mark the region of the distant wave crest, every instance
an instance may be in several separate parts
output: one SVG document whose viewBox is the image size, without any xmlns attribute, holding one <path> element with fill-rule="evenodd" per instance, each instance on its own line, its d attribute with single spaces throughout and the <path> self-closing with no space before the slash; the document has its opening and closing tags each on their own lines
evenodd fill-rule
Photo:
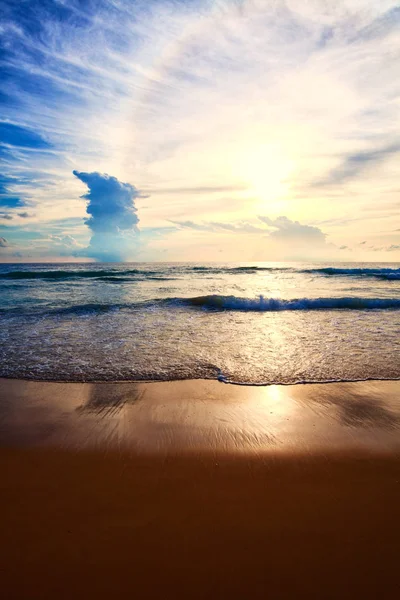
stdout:
<svg viewBox="0 0 400 600">
<path fill-rule="evenodd" d="M 35 271 L 11 271 L 0 274 L 0 279 L 11 280 L 29 280 L 33 279 L 54 280 L 60 281 L 74 279 L 96 279 L 104 281 L 121 282 L 125 282 L 132 281 L 132 277 L 139 276 L 148 279 L 169 279 L 161 275 L 162 271 L 155 271 L 135 269 L 127 270 L 51 270 L 45 271 L 41 270 Z"/>
<path fill-rule="evenodd" d="M 347 268 L 325 267 L 327 268 L 308 269 L 304 269 L 302 273 L 314 273 L 329 276 L 345 276 L 368 277 L 377 278 L 387 280 L 400 280 L 400 268 Z"/>
<path fill-rule="evenodd" d="M 161 279 L 165 280 L 170 279 L 169 275 L 183 274 L 186 275 L 192 273 L 196 275 L 207 274 L 218 274 L 253 273 L 257 271 L 265 271 L 286 270 L 286 269 L 250 266 L 229 267 L 205 266 L 195 266 L 191 267 L 185 266 L 180 267 L 174 266 L 155 270 L 141 269 L 111 269 L 107 270 L 95 269 L 86 270 L 82 269 L 75 269 L 67 270 L 63 269 L 45 270 L 12 270 L 4 273 L 0 273 L 0 279 L 11 280 L 24 280 L 37 279 L 50 280 L 89 279 L 99 279 L 105 281 L 121 282 L 130 281 L 134 278 L 140 277 L 146 279 Z"/>
<path fill-rule="evenodd" d="M 124 283 L 141 280 L 168 280 L 173 279 L 177 276 L 186 276 L 191 274 L 198 277 L 210 275 L 253 275 L 265 273 L 296 273 L 314 275 L 319 275 L 325 277 L 350 277 L 382 279 L 388 281 L 400 281 L 400 268 L 364 268 L 324 267 L 302 268 L 273 266 L 269 267 L 251 265 L 247 266 L 197 266 L 176 266 L 157 267 L 153 269 L 85 269 L 81 268 L 42 270 L 12 270 L 0 273 L 0 280 L 38 280 L 59 281 L 77 279 L 93 279 L 115 283 Z"/>
</svg>

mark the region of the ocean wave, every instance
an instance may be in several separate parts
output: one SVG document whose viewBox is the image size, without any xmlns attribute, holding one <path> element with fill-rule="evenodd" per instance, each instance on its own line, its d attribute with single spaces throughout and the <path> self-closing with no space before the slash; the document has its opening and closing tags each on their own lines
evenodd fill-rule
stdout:
<svg viewBox="0 0 400 600">
<path fill-rule="evenodd" d="M 238 274 L 272 272 L 287 272 L 307 274 L 317 274 L 329 276 L 362 276 L 396 280 L 400 278 L 400 268 L 380 267 L 357 267 L 353 268 L 341 267 L 313 267 L 307 268 L 301 267 L 275 266 L 271 267 L 250 265 L 246 266 L 245 265 L 232 267 L 210 266 L 201 266 L 185 267 L 185 271 L 189 272 L 192 271 L 196 273 L 210 273 L 217 274 L 221 273 L 232 274 Z"/>
<path fill-rule="evenodd" d="M 102 281 L 102 282 L 118 284 L 121 283 L 135 283 L 143 281 L 172 281 L 177 279 L 173 277 L 167 277 L 155 275 L 147 275 L 145 276 L 135 276 L 134 278 L 117 276 L 113 277 L 109 276 L 102 276 L 95 279 L 97 281 Z"/>
<path fill-rule="evenodd" d="M 290 311 L 307 311 L 352 310 L 362 311 L 369 310 L 400 310 L 400 298 L 373 298 L 351 297 L 300 298 L 296 299 L 268 298 L 261 296 L 254 298 L 247 298 L 214 294 L 194 297 L 181 297 L 159 298 L 144 301 L 125 303 L 90 303 L 57 307 L 12 307 L 0 309 L 0 314 L 12 316 L 17 315 L 29 317 L 54 317 L 93 316 L 122 310 L 135 312 L 139 310 L 150 310 L 197 309 L 213 311 L 271 312 Z"/>
<path fill-rule="evenodd" d="M 92 279 L 115 283 L 127 283 L 131 281 L 157 280 L 164 281 L 174 279 L 178 276 L 186 276 L 192 274 L 199 277 L 209 275 L 253 275 L 265 273 L 296 273 L 329 277 L 342 277 L 373 278 L 388 281 L 400 281 L 400 268 L 356 267 L 352 268 L 342 267 L 321 267 L 299 268 L 284 266 L 269 266 L 243 265 L 238 266 L 202 265 L 181 265 L 179 266 L 169 266 L 152 269 L 74 269 L 68 270 L 64 269 L 42 270 L 13 270 L 0 273 L 0 279 L 12 281 L 31 280 L 60 281 L 78 279 Z"/>
<path fill-rule="evenodd" d="M 187 268 L 187 271 L 192 271 L 196 273 L 227 274 L 252 274 L 268 272 L 275 273 L 279 272 L 288 273 L 314 274 L 326 276 L 340 276 L 369 277 L 378 278 L 386 280 L 400 280 L 400 268 L 391 268 L 387 267 L 381 268 L 362 268 L 322 267 L 302 268 L 279 266 L 269 267 L 249 265 L 250 266 L 226 267 L 196 266 Z"/>
<path fill-rule="evenodd" d="M 136 269 L 128 270 L 69 270 L 31 271 L 11 271 L 4 273 L 0 273 L 0 279 L 11 280 L 43 279 L 56 280 L 62 280 L 78 278 L 89 279 L 94 278 L 104 280 L 108 280 L 112 279 L 121 281 L 128 276 L 140 276 L 150 278 L 162 273 L 159 271 L 151 271 Z"/>
<path fill-rule="evenodd" d="M 16 270 L 0 273 L 0 279 L 7 280 L 32 280 L 30 279 L 55 280 L 60 281 L 74 279 L 96 279 L 104 281 L 123 282 L 141 279 L 146 280 L 150 279 L 167 280 L 175 279 L 177 275 L 187 275 L 191 273 L 199 276 L 213 274 L 249 274 L 258 272 L 281 271 L 293 270 L 294 269 L 283 267 L 260 267 L 250 266 L 227 267 L 215 266 L 185 266 L 173 267 L 169 266 L 157 270 L 135 269 L 112 269 L 106 270 L 98 269 L 82 270 L 84 269 L 74 270 L 57 269 L 51 270 Z"/>
<path fill-rule="evenodd" d="M 304 269 L 300 272 L 307 273 L 312 273 L 330 276 L 341 276 L 370 277 L 388 280 L 400 280 L 400 268 L 348 268 L 327 267 L 323 268 Z"/>
<path fill-rule="evenodd" d="M 241 273 L 262 271 L 291 270 L 290 268 L 284 267 L 265 267 L 253 266 L 248 266 L 230 267 L 208 266 L 196 266 L 187 268 L 188 271 L 192 271 L 196 273 L 202 272 L 211 273 Z"/>
<path fill-rule="evenodd" d="M 400 309 L 400 298 L 370 298 L 350 297 L 328 298 L 308 298 L 292 299 L 266 298 L 262 295 L 257 298 L 244 298 L 233 296 L 211 295 L 202 296 L 184 299 L 171 299 L 170 302 L 180 304 L 184 304 L 195 307 L 216 310 L 230 310 L 252 312 L 256 311 L 260 312 L 314 310 L 365 310 L 388 309 Z"/>
<path fill-rule="evenodd" d="M 24 317 L 37 319 L 38 318 L 54 317 L 83 316 L 96 315 L 104 313 L 119 311 L 121 309 L 130 309 L 135 308 L 135 305 L 128 304 L 98 303 L 88 303 L 84 304 L 56 307 L 44 306 L 16 306 L 4 308 L 0 308 L 0 314 L 4 317 Z"/>
</svg>

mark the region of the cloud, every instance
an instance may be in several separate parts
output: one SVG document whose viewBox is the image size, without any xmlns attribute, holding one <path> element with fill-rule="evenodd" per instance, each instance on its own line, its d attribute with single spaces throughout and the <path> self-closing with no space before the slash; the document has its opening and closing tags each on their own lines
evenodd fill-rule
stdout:
<svg viewBox="0 0 400 600">
<path fill-rule="evenodd" d="M 209 224 L 204 224 L 198 223 L 191 221 L 178 221 L 170 220 L 170 222 L 179 227 L 183 229 L 192 229 L 198 231 L 211 231 L 212 229 Z"/>
<path fill-rule="evenodd" d="M 210 186 L 184 187 L 158 188 L 152 188 L 148 190 L 150 194 L 155 194 L 153 195 L 162 194 L 185 195 L 192 195 L 212 194 L 232 192 L 243 191 L 248 189 L 248 185 L 242 184 L 238 184 L 236 185 L 220 185 Z"/>
<path fill-rule="evenodd" d="M 138 232 L 137 225 L 139 221 L 135 200 L 141 196 L 140 192 L 131 184 L 121 182 L 115 177 L 96 172 L 88 173 L 74 170 L 73 174 L 88 187 L 89 192 L 80 197 L 88 201 L 86 211 L 89 216 L 85 221 L 93 233 L 86 255 L 105 261 L 118 261 L 128 258 L 134 244 L 133 234 Z"/>
<path fill-rule="evenodd" d="M 55 241 L 57 243 L 68 248 L 75 248 L 80 246 L 73 236 L 69 235 L 60 236 L 54 235 L 49 235 L 50 239 Z"/>
<path fill-rule="evenodd" d="M 51 249 L 52 255 L 63 256 L 79 257 L 83 247 L 73 236 L 69 235 L 58 235 L 50 234 L 45 242 Z M 34 245 L 30 245 L 37 250 L 38 248 Z"/>
<path fill-rule="evenodd" d="M 344 158 L 339 166 L 334 168 L 326 178 L 316 182 L 315 186 L 325 186 L 341 184 L 347 181 L 355 178 L 361 174 L 370 167 L 375 167 L 391 157 L 400 153 L 400 145 L 398 144 L 391 144 L 385 147 L 377 147 L 369 150 L 357 152 L 349 155 Z"/>
<path fill-rule="evenodd" d="M 171 221 L 178 227 L 183 230 L 189 229 L 195 231 L 212 233 L 215 240 L 221 240 L 220 234 L 224 234 L 227 241 L 234 245 L 238 234 L 247 236 L 246 243 L 242 246 L 245 248 L 249 247 L 256 248 L 258 252 L 262 252 L 260 260 L 293 260 L 300 259 L 304 260 L 323 257 L 330 258 L 337 256 L 339 248 L 332 243 L 327 242 L 325 233 L 317 227 L 305 224 L 290 219 L 286 216 L 281 216 L 274 219 L 261 215 L 257 219 L 266 226 L 259 226 L 247 221 L 239 221 L 227 223 L 215 222 Z M 342 250 L 347 249 L 347 246 L 342 246 Z"/>
<path fill-rule="evenodd" d="M 263 222 L 274 229 L 268 236 L 272 239 L 282 241 L 305 241 L 320 244 L 325 244 L 326 240 L 326 234 L 324 233 L 317 227 L 302 224 L 298 221 L 293 221 L 284 215 L 274 219 L 264 216 L 257 217 Z"/>
<path fill-rule="evenodd" d="M 20 212 L 22 213 L 17 213 L 17 214 L 19 217 L 24 219 L 29 218 L 35 216 L 32 214 L 27 213 L 29 212 Z"/>
<path fill-rule="evenodd" d="M 12 220 L 13 218 L 13 216 L 7 213 L 1 212 L 0 213 L 0 219 L 8 220 Z"/>
<path fill-rule="evenodd" d="M 5 237 L 0 237 L 0 248 L 5 248 L 9 246 L 9 244 Z"/>
<path fill-rule="evenodd" d="M 198 231 L 206 231 L 210 232 L 214 231 L 223 231 L 241 233 L 265 233 L 267 229 L 259 227 L 247 222 L 241 221 L 234 223 L 230 223 L 216 222 L 212 221 L 199 223 L 191 221 L 177 221 L 171 220 L 170 222 L 182 229 L 190 229 Z"/>
<path fill-rule="evenodd" d="M 129 230 L 136 227 L 139 220 L 136 214 L 137 210 L 134 203 L 136 198 L 141 197 L 140 193 L 135 187 L 128 183 L 121 183 L 117 178 L 96 172 L 90 173 L 79 172 L 74 169 L 73 173 L 76 177 L 88 186 L 89 192 L 80 197 L 88 200 L 87 213 L 91 216 L 84 221 L 94 233 L 98 232 L 118 234 L 121 230 Z"/>
<path fill-rule="evenodd" d="M 233 223 L 210 222 L 210 225 L 217 229 L 231 231 L 241 233 L 265 233 L 265 228 L 261 228 L 247 222 L 240 221 L 240 222 L 232 224 Z"/>
</svg>

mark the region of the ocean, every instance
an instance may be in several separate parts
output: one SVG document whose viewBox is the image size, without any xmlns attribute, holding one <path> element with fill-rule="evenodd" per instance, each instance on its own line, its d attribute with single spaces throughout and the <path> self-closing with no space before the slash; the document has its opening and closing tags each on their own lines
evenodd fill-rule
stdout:
<svg viewBox="0 0 400 600">
<path fill-rule="evenodd" d="M 400 378 L 400 267 L 394 264 L 226 263 L 195 264 L 191 263 L 47 264 L 0 264 L 0 376 L 41 380 L 80 381 L 169 380 L 203 378 L 238 384 L 257 385 Z"/>
</svg>

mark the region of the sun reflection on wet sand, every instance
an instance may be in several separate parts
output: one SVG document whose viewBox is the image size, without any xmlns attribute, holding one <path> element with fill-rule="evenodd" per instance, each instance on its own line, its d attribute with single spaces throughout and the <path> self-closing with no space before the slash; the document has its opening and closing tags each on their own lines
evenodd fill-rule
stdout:
<svg viewBox="0 0 400 600">
<path fill-rule="evenodd" d="M 172 382 L 168 383 L 76 384 L 27 382 L 3 379 L 1 389 L 0 438 L 3 445 L 13 444 L 61 446 L 71 448 L 128 448 L 143 453 L 161 452 L 165 453 L 202 451 L 235 453 L 308 452 L 319 449 L 326 451 L 346 449 L 387 450 L 400 449 L 399 425 L 400 421 L 400 382 L 367 382 L 363 383 L 257 387 L 230 386 L 211 381 Z"/>
</svg>

